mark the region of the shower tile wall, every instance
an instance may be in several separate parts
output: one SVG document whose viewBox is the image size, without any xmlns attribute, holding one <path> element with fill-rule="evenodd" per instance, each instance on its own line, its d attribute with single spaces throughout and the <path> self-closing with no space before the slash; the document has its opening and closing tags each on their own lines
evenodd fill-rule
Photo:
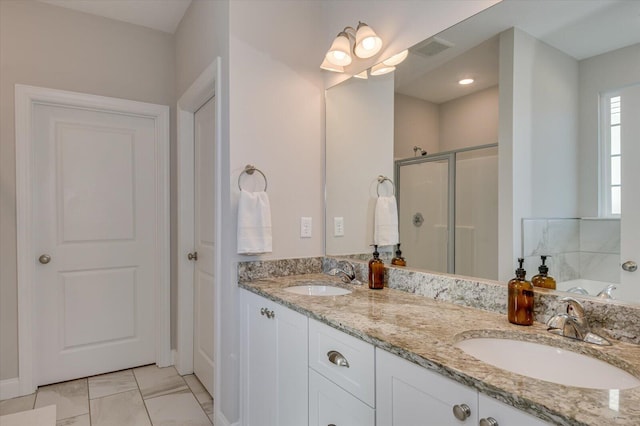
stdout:
<svg viewBox="0 0 640 426">
<path fill-rule="evenodd" d="M 523 254 L 525 258 L 525 268 L 528 272 L 527 276 L 531 277 L 537 273 L 540 262 L 540 255 L 548 255 L 552 256 L 547 261 L 549 272 L 558 282 L 581 278 L 586 279 L 611 282 L 619 282 L 620 224 L 618 219 L 523 219 L 522 223 L 523 243 Z"/>
</svg>

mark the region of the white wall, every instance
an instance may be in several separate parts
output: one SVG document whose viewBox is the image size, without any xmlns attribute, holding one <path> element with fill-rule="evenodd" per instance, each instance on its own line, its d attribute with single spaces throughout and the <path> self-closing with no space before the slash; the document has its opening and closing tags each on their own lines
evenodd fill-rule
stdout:
<svg viewBox="0 0 640 426">
<path fill-rule="evenodd" d="M 394 159 L 410 158 L 414 156 L 413 147 L 418 146 L 430 153 L 439 152 L 439 105 L 413 97 L 396 93 L 394 99 L 394 134 L 393 138 L 394 152 Z"/>
<path fill-rule="evenodd" d="M 572 58 L 517 29 L 512 29 L 500 34 L 500 78 L 499 175 L 499 279 L 506 280 L 512 277 L 516 258 L 521 255 L 521 219 L 528 217 L 575 217 L 577 213 L 577 143 L 578 73 L 577 62 Z"/>
<path fill-rule="evenodd" d="M 498 104 L 499 98 L 498 87 L 494 86 L 469 95 L 440 104 L 439 125 L 440 132 L 439 147 L 441 152 L 455 150 L 468 147 L 497 143 L 498 139 Z"/>
<path fill-rule="evenodd" d="M 366 80 L 358 79 L 351 79 L 328 90 L 326 96 L 327 113 L 326 122 L 326 155 L 331 161 L 326 161 L 326 191 L 332 196 L 326 200 L 326 253 L 334 255 L 367 253 L 372 251 L 370 247 L 373 242 L 374 216 L 378 175 L 383 175 L 393 179 L 394 170 L 393 155 L 393 100 L 394 80 L 392 74 Z M 334 217 L 344 217 L 344 237 L 335 237 L 333 231 Z M 380 195 L 388 195 L 393 188 L 389 181 L 380 186 Z"/>
<path fill-rule="evenodd" d="M 579 147 L 580 217 L 598 217 L 599 153 L 599 96 L 607 92 L 627 86 L 640 83 L 640 43 L 631 46 L 579 61 L 579 124 Z"/>
<path fill-rule="evenodd" d="M 174 43 L 171 35 L 137 26 L 94 16 L 30 0 L 1 0 L 0 8 L 0 233 L 0 380 L 16 377 L 18 373 L 17 332 L 16 232 L 15 189 L 14 90 L 14 84 L 18 83 L 129 99 L 167 105 L 174 105 Z M 172 129 L 174 129 L 174 111 L 172 110 Z"/>
</svg>

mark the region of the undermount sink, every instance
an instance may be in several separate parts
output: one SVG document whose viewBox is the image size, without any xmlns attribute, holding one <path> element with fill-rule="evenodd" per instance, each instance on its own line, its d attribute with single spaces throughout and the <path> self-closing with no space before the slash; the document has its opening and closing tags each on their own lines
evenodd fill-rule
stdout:
<svg viewBox="0 0 640 426">
<path fill-rule="evenodd" d="M 627 372 L 608 363 L 589 356 L 543 344 L 502 338 L 483 338 L 471 338 L 458 342 L 455 346 L 472 356 L 482 361 L 502 369 L 525 376 L 563 385 L 595 389 L 627 389 L 640 386 L 640 380 Z"/>
<path fill-rule="evenodd" d="M 299 285 L 285 288 L 284 290 L 290 293 L 301 295 L 314 296 L 336 296 L 350 294 L 352 291 L 342 288 L 333 286 L 321 285 Z"/>
</svg>

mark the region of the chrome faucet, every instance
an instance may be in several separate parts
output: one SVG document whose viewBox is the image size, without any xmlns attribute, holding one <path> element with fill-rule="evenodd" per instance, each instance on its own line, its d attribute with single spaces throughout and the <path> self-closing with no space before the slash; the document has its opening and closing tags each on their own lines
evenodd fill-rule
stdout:
<svg viewBox="0 0 640 426">
<path fill-rule="evenodd" d="M 332 269 L 328 271 L 328 274 L 334 276 L 338 276 L 346 283 L 361 284 L 356 278 L 355 268 L 353 264 L 348 261 L 339 261 L 337 267 Z"/>
<path fill-rule="evenodd" d="M 567 303 L 566 313 L 560 313 L 553 316 L 547 321 L 548 331 L 562 336 L 582 341 L 599 345 L 612 345 L 606 339 L 596 334 L 591 332 L 590 328 L 587 321 L 583 306 L 579 301 L 571 297 L 566 297 L 560 300 Z"/>
<path fill-rule="evenodd" d="M 617 287 L 613 284 L 611 284 L 597 294 L 597 297 L 605 299 L 614 299 L 612 293 Z"/>
</svg>

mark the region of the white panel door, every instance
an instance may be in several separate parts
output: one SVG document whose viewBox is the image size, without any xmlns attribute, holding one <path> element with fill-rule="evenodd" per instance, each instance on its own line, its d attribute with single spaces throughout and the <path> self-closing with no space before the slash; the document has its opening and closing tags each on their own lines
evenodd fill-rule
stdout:
<svg viewBox="0 0 640 426">
<path fill-rule="evenodd" d="M 637 164 L 640 154 L 640 84 L 622 90 L 620 94 L 621 99 L 621 171 L 622 175 L 621 194 L 621 263 L 630 261 L 640 264 L 640 199 L 638 187 L 640 183 L 640 169 Z M 616 298 L 637 302 L 640 302 L 640 271 L 627 270 L 621 269 L 621 286 L 614 294 Z"/>
<path fill-rule="evenodd" d="M 156 137 L 153 118 L 52 105 L 35 104 L 33 114 L 33 245 L 39 259 L 34 259 L 34 282 L 35 360 L 37 385 L 41 385 L 155 362 L 154 283 L 157 266 L 157 239 L 156 184 Z"/>
<path fill-rule="evenodd" d="M 197 253 L 197 259 L 195 263 L 194 282 L 194 373 L 212 396 L 214 387 L 213 375 L 215 370 L 214 345 L 214 273 L 215 237 L 214 231 L 215 217 L 214 201 L 215 197 L 215 175 L 214 171 L 215 157 L 215 98 L 211 98 L 194 115 L 195 155 L 195 249 Z"/>
</svg>

